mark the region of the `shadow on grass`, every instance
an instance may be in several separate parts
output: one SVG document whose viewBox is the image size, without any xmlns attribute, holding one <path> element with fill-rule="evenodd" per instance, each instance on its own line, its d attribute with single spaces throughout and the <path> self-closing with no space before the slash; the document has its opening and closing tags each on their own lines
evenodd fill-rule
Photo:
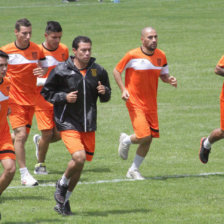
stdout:
<svg viewBox="0 0 224 224">
<path fill-rule="evenodd" d="M 35 195 L 29 196 L 23 195 L 21 196 L 5 196 L 1 198 L 1 200 L 0 204 L 5 202 L 6 201 L 17 201 L 17 200 L 19 201 L 24 200 L 22 201 L 29 200 L 43 201 L 47 201 L 50 199 L 48 199 L 46 195 L 46 197 L 40 196 L 33 196 Z"/>
<path fill-rule="evenodd" d="M 81 172 L 84 173 L 88 172 L 99 173 L 106 173 L 111 172 L 111 169 L 107 168 L 102 168 L 102 167 L 100 168 L 85 169 Z M 64 171 L 54 170 L 50 170 L 49 173 L 49 175 L 53 174 L 52 175 L 56 174 L 59 175 L 63 175 Z"/>
<path fill-rule="evenodd" d="M 7 222 L 3 222 L 0 221 L 2 224 L 4 223 L 5 224 L 29 224 L 40 223 L 38 224 L 45 223 L 64 223 L 64 222 L 63 220 L 55 219 L 40 219 L 30 222 L 23 222 L 13 221 Z M 4 220 L 4 217 L 2 217 L 2 221 Z"/>
<path fill-rule="evenodd" d="M 75 215 L 84 216 L 105 216 L 103 217 L 110 215 L 117 215 L 128 214 L 143 213 L 147 213 L 151 211 L 152 210 L 146 209 L 132 209 L 130 210 L 116 210 L 102 211 L 98 211 L 76 212 Z"/>
<path fill-rule="evenodd" d="M 219 176 L 224 177 L 224 173 L 222 172 L 217 172 L 213 173 L 209 173 L 193 174 L 188 174 L 172 175 L 162 176 L 150 177 L 146 177 L 147 180 L 163 180 L 172 179 L 187 178 L 192 178 L 192 177 L 194 178 L 203 177 L 205 178 L 211 176 Z"/>
<path fill-rule="evenodd" d="M 107 168 L 98 167 L 96 168 L 89 169 L 85 169 L 84 168 L 83 173 L 87 172 L 100 173 L 106 173 L 111 172 L 111 169 Z"/>
</svg>

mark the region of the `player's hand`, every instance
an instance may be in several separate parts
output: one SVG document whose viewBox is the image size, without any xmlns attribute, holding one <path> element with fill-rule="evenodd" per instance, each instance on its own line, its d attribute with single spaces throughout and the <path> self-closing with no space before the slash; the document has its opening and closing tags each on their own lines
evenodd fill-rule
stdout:
<svg viewBox="0 0 224 224">
<path fill-rule="evenodd" d="M 68 103 L 75 103 L 77 101 L 77 97 L 78 91 L 74 91 L 72 92 L 71 92 L 66 95 L 66 99 Z"/>
<path fill-rule="evenodd" d="M 98 93 L 104 95 L 105 93 L 105 86 L 100 83 L 102 82 L 98 81 L 98 86 L 97 87 Z"/>
<path fill-rule="evenodd" d="M 169 79 L 169 81 L 170 85 L 175 86 L 173 87 L 177 88 L 177 81 L 175 77 L 174 76 L 170 76 Z"/>
<path fill-rule="evenodd" d="M 130 95 L 129 94 L 128 90 L 124 89 L 124 91 L 122 93 L 122 98 L 125 102 L 126 101 L 128 100 Z"/>
<path fill-rule="evenodd" d="M 37 76 L 41 77 L 46 74 L 47 70 L 47 68 L 42 68 L 44 67 L 39 66 L 39 64 L 37 64 L 37 68 L 33 69 L 33 73 L 36 77 Z"/>
</svg>

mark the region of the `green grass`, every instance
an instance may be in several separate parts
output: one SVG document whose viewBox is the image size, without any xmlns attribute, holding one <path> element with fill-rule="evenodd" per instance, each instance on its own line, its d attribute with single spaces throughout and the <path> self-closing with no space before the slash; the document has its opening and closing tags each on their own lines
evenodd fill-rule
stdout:
<svg viewBox="0 0 224 224">
<path fill-rule="evenodd" d="M 209 134 L 214 128 L 219 127 L 219 94 L 221 90 L 223 79 L 214 74 L 214 68 L 224 51 L 223 44 L 223 12 L 224 2 L 220 0 L 123 0 L 118 4 L 114 4 L 109 0 L 99 3 L 95 0 L 81 0 L 76 3 L 63 4 L 60 0 L 0 0 L 0 46 L 12 42 L 15 38 L 13 33 L 15 21 L 20 18 L 27 17 L 33 25 L 33 32 L 32 41 L 39 43 L 43 42 L 46 20 L 56 20 L 60 22 L 63 28 L 63 36 L 62 40 L 70 49 L 73 38 L 78 35 L 89 35 L 93 41 L 93 57 L 108 70 L 112 88 L 112 100 L 106 104 L 98 104 L 98 129 L 96 137 L 96 153 L 93 161 L 86 164 L 79 184 L 71 197 L 71 206 L 76 215 L 69 217 L 62 217 L 56 214 L 53 210 L 55 203 L 53 195 L 55 189 L 51 186 L 28 188 L 20 188 L 20 177 L 18 171 L 10 186 L 1 197 L 0 210 L 2 217 L 1 223 L 14 224 L 41 223 L 124 224 L 129 223 L 146 224 L 205 224 L 224 223 L 223 175 L 198 176 L 202 173 L 223 172 L 223 141 L 214 144 L 208 165 L 204 165 L 199 162 L 198 151 L 201 137 Z M 100 180 L 111 181 L 115 179 L 125 179 L 125 175 L 134 157 L 136 146 L 132 146 L 128 161 L 122 161 L 117 154 L 118 139 L 121 131 L 131 134 L 133 130 L 124 104 L 120 98 L 120 92 L 113 79 L 112 70 L 123 55 L 130 49 L 140 46 L 140 30 L 146 26 L 152 26 L 157 29 L 159 37 L 159 48 L 165 51 L 168 59 L 170 73 L 178 79 L 178 88 L 175 89 L 161 82 L 159 86 L 158 98 L 160 129 L 160 139 L 156 139 L 152 144 L 150 152 L 141 167 L 141 173 L 149 179 L 142 181 L 129 181 L 102 183 L 95 183 Z M 47 167 L 50 172 L 48 176 L 38 176 L 39 184 L 53 184 L 62 174 L 70 157 L 61 141 L 50 145 L 47 157 Z M 32 137 L 37 131 L 35 119 L 26 147 L 27 166 L 31 172 L 36 162 Z"/>
</svg>

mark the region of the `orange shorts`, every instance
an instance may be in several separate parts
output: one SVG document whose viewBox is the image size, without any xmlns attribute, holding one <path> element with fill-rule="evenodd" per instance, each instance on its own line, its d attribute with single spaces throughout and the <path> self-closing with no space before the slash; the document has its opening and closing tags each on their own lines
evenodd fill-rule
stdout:
<svg viewBox="0 0 224 224">
<path fill-rule="evenodd" d="M 54 118 L 54 111 L 52 110 L 37 110 L 39 111 L 35 111 L 36 120 L 37 122 L 38 128 L 40 131 L 43 130 L 49 130 L 54 128 L 55 127 Z"/>
<path fill-rule="evenodd" d="M 78 151 L 85 150 L 86 154 L 86 159 L 87 161 L 91 161 L 93 157 L 95 149 L 95 132 L 80 132 L 73 130 L 66 130 L 64 131 L 60 131 L 61 138 L 63 141 L 70 154 L 72 154 Z"/>
<path fill-rule="evenodd" d="M 8 124 L 7 122 L 3 129 L 1 126 L 0 139 L 0 160 L 8 159 L 12 159 L 15 160 L 16 158 L 15 152 L 12 141 L 10 131 Z"/>
<path fill-rule="evenodd" d="M 224 100 L 222 99 L 220 99 L 220 127 L 223 131 L 224 129 Z"/>
<path fill-rule="evenodd" d="M 143 138 L 151 135 L 151 136 L 155 138 L 159 138 L 159 132 L 158 117 L 157 112 L 144 112 L 143 110 L 135 108 L 128 108 L 129 113 L 132 124 L 134 131 L 135 134 L 137 138 Z"/>
<path fill-rule="evenodd" d="M 14 104 L 10 104 L 9 106 L 11 110 L 11 115 L 10 113 L 9 118 L 12 128 L 13 129 L 17 129 L 15 128 L 23 127 L 25 126 L 27 130 L 27 133 L 29 133 L 31 128 L 34 111 L 34 106 L 30 106 Z"/>
</svg>

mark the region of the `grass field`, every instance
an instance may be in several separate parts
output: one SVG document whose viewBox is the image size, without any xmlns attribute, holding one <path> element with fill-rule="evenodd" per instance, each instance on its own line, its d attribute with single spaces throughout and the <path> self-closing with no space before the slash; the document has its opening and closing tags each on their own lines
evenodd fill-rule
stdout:
<svg viewBox="0 0 224 224">
<path fill-rule="evenodd" d="M 90 36 L 93 42 L 93 56 L 97 58 L 97 62 L 105 67 L 109 73 L 112 89 L 112 100 L 106 104 L 98 104 L 98 129 L 96 137 L 96 151 L 94 159 L 91 163 L 86 163 L 80 183 L 75 190 L 70 200 L 72 209 L 75 215 L 70 217 L 63 217 L 56 214 L 53 210 L 55 203 L 53 196 L 55 189 L 53 185 L 62 174 L 70 157 L 61 141 L 50 145 L 46 163 L 50 173 L 46 176 L 36 176 L 41 186 L 30 188 L 20 186 L 20 176 L 18 170 L 9 188 L 5 191 L 0 200 L 1 223 L 10 224 L 58 223 L 97 224 L 178 224 L 205 224 L 224 223 L 224 198 L 223 189 L 224 175 L 223 160 L 224 154 L 222 141 L 214 144 L 208 165 L 201 164 L 198 158 L 198 153 L 201 137 L 209 134 L 214 128 L 219 127 L 219 95 L 223 81 L 222 77 L 214 76 L 214 68 L 224 51 L 223 42 L 223 13 L 224 1 L 217 0 L 123 0 L 118 4 L 113 3 L 109 0 L 100 3 L 96 0 L 81 0 L 75 3 L 62 4 L 60 0 L 0 0 L 0 46 L 12 42 L 15 38 L 13 33 L 15 21 L 20 18 L 26 17 L 32 22 L 33 28 L 32 41 L 39 43 L 43 42 L 46 20 L 56 20 L 60 22 L 63 28 L 63 36 L 62 40 L 70 49 L 73 38 L 78 35 L 85 35 Z M 158 98 L 160 129 L 160 139 L 154 140 L 150 153 L 141 166 L 142 175 L 148 178 L 144 181 L 128 181 L 125 176 L 135 154 L 135 146 L 132 147 L 127 161 L 122 161 L 117 154 L 118 139 L 120 132 L 132 133 L 132 127 L 124 104 L 120 98 L 120 92 L 113 79 L 112 70 L 124 53 L 130 49 L 140 46 L 140 30 L 146 26 L 152 26 L 156 28 L 159 36 L 159 48 L 166 52 L 169 65 L 170 73 L 178 79 L 178 88 L 175 89 L 161 82 L 159 86 Z M 36 162 L 32 135 L 38 132 L 35 120 L 26 147 L 27 166 L 32 173 Z"/>
</svg>

